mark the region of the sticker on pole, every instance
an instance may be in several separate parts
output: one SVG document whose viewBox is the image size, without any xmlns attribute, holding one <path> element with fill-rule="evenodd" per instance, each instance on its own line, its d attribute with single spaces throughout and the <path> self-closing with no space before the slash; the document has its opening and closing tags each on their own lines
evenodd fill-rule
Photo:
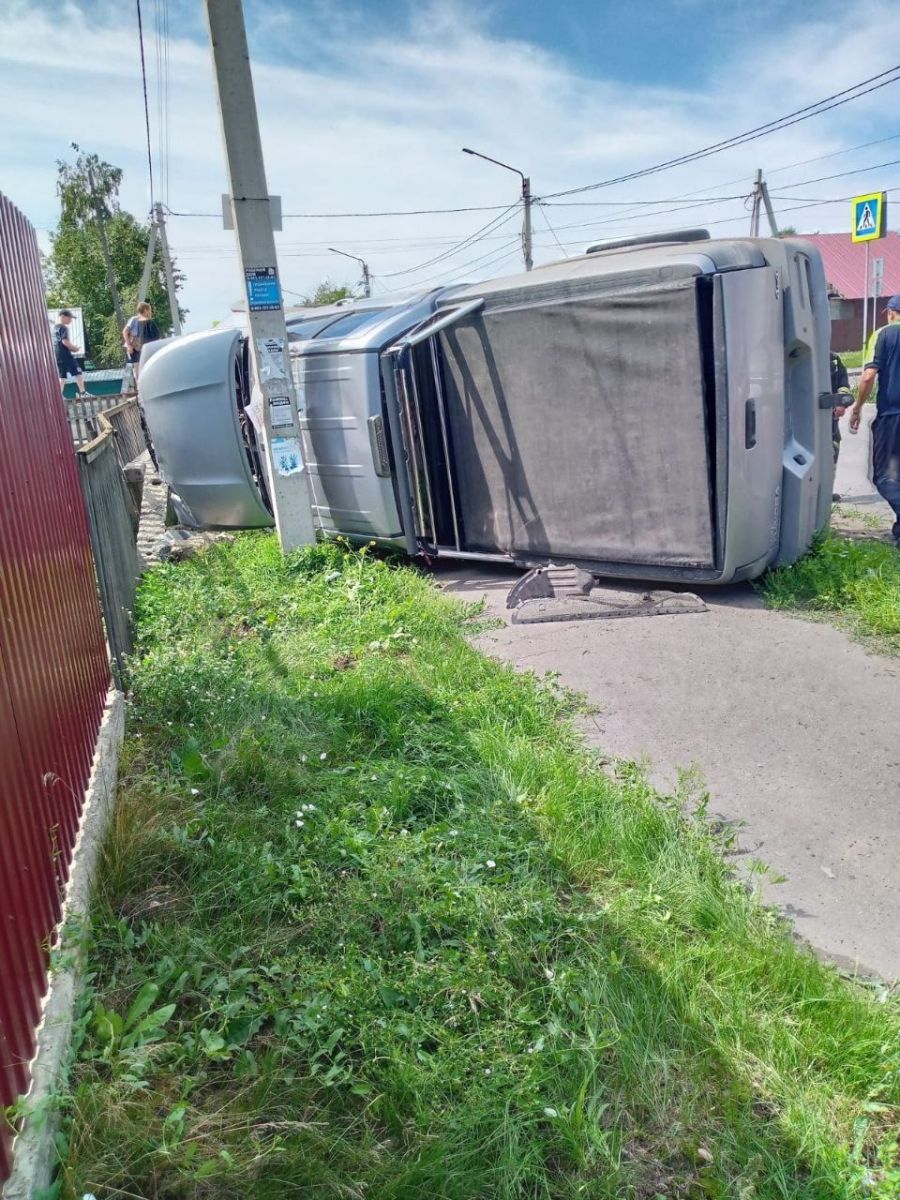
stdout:
<svg viewBox="0 0 900 1200">
<path fill-rule="evenodd" d="M 288 427 L 292 427 L 294 423 L 290 398 L 286 396 L 270 396 L 269 401 L 270 425 L 272 429 Z"/>
<path fill-rule="evenodd" d="M 281 307 L 281 293 L 276 267 L 265 267 L 263 268 L 245 268 L 245 276 L 249 311 L 278 311 Z"/>
<path fill-rule="evenodd" d="M 284 350 L 285 338 L 277 337 L 265 337 L 256 339 L 260 374 L 261 378 L 266 381 L 283 380 L 287 378 L 284 362 Z"/>
<path fill-rule="evenodd" d="M 299 439 L 294 437 L 279 437 L 272 437 L 271 444 L 272 454 L 278 476 L 285 477 L 300 474 L 303 470 Z"/>
<path fill-rule="evenodd" d="M 886 226 L 886 192 L 879 192 L 856 197 L 852 202 L 852 217 L 851 236 L 854 243 L 878 240 L 885 236 Z"/>
</svg>

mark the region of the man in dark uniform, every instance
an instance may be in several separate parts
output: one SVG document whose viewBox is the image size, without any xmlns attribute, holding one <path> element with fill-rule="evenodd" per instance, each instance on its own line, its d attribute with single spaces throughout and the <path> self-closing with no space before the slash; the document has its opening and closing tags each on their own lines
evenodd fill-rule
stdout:
<svg viewBox="0 0 900 1200">
<path fill-rule="evenodd" d="M 862 408 L 871 393 L 876 377 L 878 382 L 876 416 L 872 424 L 873 484 L 894 511 L 895 519 L 891 534 L 900 549 L 900 294 L 889 299 L 887 306 L 887 325 L 879 332 L 871 361 L 865 363 L 857 398 L 854 404 L 849 423 L 851 433 L 856 433 L 860 428 Z"/>
<path fill-rule="evenodd" d="M 835 394 L 842 393 L 847 394 L 847 405 L 832 409 L 832 436 L 834 465 L 837 466 L 840 451 L 841 437 L 839 420 L 844 414 L 852 399 L 847 368 L 840 356 L 832 352 L 830 358 L 831 391 Z M 841 498 L 838 492 L 833 492 L 833 501 L 839 501 Z"/>
<path fill-rule="evenodd" d="M 69 336 L 69 327 L 74 318 L 71 311 L 64 309 L 59 312 L 57 321 L 53 329 L 54 348 L 61 388 L 63 393 L 69 376 L 74 376 L 78 398 L 88 398 L 89 394 L 85 389 L 82 369 L 74 355 L 81 352 L 80 348 L 72 342 Z"/>
</svg>

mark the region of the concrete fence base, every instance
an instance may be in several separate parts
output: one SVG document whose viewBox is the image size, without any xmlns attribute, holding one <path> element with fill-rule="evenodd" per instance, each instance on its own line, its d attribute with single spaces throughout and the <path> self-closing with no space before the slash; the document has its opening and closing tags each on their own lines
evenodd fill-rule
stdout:
<svg viewBox="0 0 900 1200">
<path fill-rule="evenodd" d="M 56 1106 L 60 1081 L 68 1061 L 75 1009 L 84 967 L 92 885 L 109 819 L 115 802 L 119 753 L 124 733 L 125 709 L 123 693 L 110 689 L 96 746 L 92 770 L 67 888 L 59 942 L 53 953 L 53 965 L 37 1038 L 37 1050 L 32 1065 L 32 1085 L 23 1106 L 26 1115 L 13 1147 L 13 1173 L 2 1189 L 3 1200 L 34 1200 L 51 1185 L 55 1162 L 54 1137 L 57 1129 Z"/>
</svg>

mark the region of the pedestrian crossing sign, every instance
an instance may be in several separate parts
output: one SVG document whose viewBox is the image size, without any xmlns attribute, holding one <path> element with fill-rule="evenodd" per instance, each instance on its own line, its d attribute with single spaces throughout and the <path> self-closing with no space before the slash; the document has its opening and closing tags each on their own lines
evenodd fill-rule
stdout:
<svg viewBox="0 0 900 1200">
<path fill-rule="evenodd" d="M 856 197 L 852 200 L 852 221 L 851 234 L 853 242 L 866 242 L 884 238 L 886 229 L 886 192 L 880 192 Z"/>
</svg>

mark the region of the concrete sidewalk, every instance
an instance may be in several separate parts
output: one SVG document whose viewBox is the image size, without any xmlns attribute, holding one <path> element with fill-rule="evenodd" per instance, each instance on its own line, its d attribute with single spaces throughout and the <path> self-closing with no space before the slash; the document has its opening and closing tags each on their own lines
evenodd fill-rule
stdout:
<svg viewBox="0 0 900 1200">
<path fill-rule="evenodd" d="M 766 610 L 748 586 L 703 592 L 709 612 L 676 616 L 512 626 L 508 622 L 505 595 L 520 571 L 456 565 L 439 569 L 437 577 L 448 590 L 471 599 L 486 596 L 490 613 L 507 623 L 479 639 L 483 649 L 523 669 L 559 672 L 563 683 L 587 695 L 599 710 L 587 727 L 588 740 L 617 756 L 646 760 L 651 778 L 662 788 L 672 788 L 680 768 L 696 766 L 711 791 L 711 811 L 729 821 L 743 822 L 740 852 L 760 858 L 788 882 L 767 886 L 766 896 L 793 917 L 798 932 L 824 954 L 891 979 L 900 974 L 900 661 L 873 656 L 837 629 Z M 865 478 L 866 438 L 845 436 L 838 487 L 851 505 L 876 513 L 885 508 Z"/>
</svg>

